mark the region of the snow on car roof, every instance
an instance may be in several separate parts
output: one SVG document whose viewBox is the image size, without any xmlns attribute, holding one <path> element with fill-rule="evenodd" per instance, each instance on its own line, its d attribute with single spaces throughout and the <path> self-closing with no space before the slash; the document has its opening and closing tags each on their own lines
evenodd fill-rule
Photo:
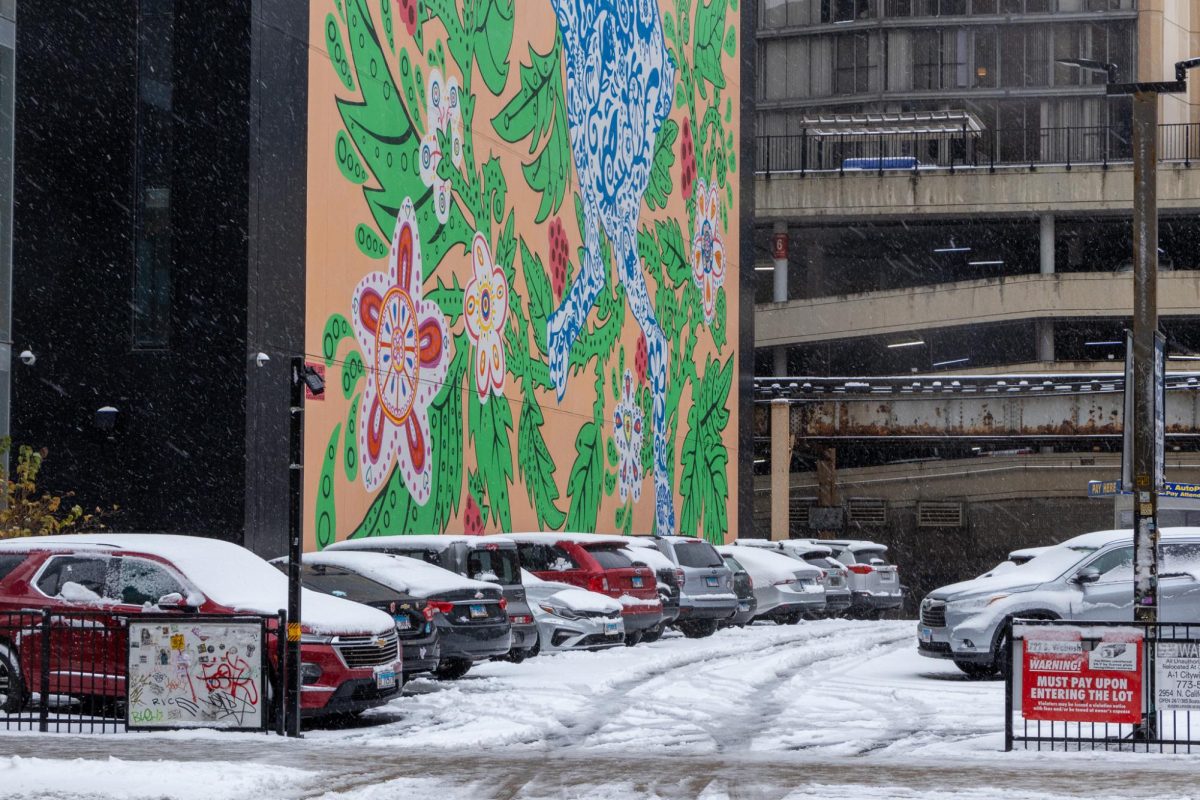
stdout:
<svg viewBox="0 0 1200 800">
<path fill-rule="evenodd" d="M 303 561 L 307 564 L 334 566 L 345 568 L 385 585 L 418 597 L 426 597 L 446 592 L 484 589 L 499 590 L 495 584 L 474 580 L 417 559 L 403 556 L 374 552 L 331 552 L 327 549 L 321 552 L 305 554 Z"/>
<path fill-rule="evenodd" d="M 798 572 L 818 574 L 819 570 L 780 552 L 758 547 L 739 547 L 724 545 L 716 548 L 721 555 L 733 557 L 742 565 L 755 581 L 757 586 L 760 581 L 770 583 L 792 580 Z"/>
<path fill-rule="evenodd" d="M 324 550 L 372 550 L 376 551 L 389 547 L 399 547 L 407 545 L 433 550 L 444 550 L 456 543 L 464 543 L 471 547 L 479 547 L 488 544 L 506 544 L 512 541 L 501 536 L 482 536 L 419 534 L 372 537 L 340 541 L 327 546 Z"/>
<path fill-rule="evenodd" d="M 577 611 L 603 613 L 620 612 L 623 608 L 621 603 L 605 595 L 574 587 L 570 587 L 557 591 L 546 599 L 551 602 L 557 601 L 568 608 Z"/>
<path fill-rule="evenodd" d="M 661 569 L 676 570 L 676 564 L 654 546 L 653 541 L 637 541 L 637 537 L 629 537 L 623 543 L 630 554 L 631 559 L 642 562 L 652 569 L 657 570 Z"/>
<path fill-rule="evenodd" d="M 40 537 L 35 540 L 9 540 L 0 544 L 6 549 L 27 550 L 92 549 L 114 551 L 130 551 L 159 557 L 175 565 L 192 584 L 214 602 L 235 610 L 273 616 L 287 606 L 288 580 L 283 573 L 249 550 L 229 542 L 204 537 L 167 534 L 140 534 L 96 533 Z M 394 621 L 381 611 L 335 597 L 305 590 L 302 596 L 303 623 L 315 633 L 386 633 L 394 628 Z"/>
<path fill-rule="evenodd" d="M 515 532 L 502 534 L 504 538 L 518 542 L 525 542 L 551 544 L 564 541 L 585 544 L 610 543 L 619 545 L 626 544 L 635 537 L 628 537 L 617 534 L 602 534 L 571 532 Z"/>
<path fill-rule="evenodd" d="M 832 555 L 833 551 L 830 547 L 816 542 L 801 540 L 784 540 L 779 542 L 780 549 L 789 550 L 799 553 L 824 556 Z"/>
</svg>

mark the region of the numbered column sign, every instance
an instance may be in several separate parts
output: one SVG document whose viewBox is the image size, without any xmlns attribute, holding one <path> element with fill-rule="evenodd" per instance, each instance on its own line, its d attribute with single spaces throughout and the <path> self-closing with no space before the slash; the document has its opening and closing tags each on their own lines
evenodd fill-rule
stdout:
<svg viewBox="0 0 1200 800">
<path fill-rule="evenodd" d="M 229 729 L 262 729 L 265 723 L 267 703 L 263 670 L 263 628 L 258 622 L 208 621 L 174 619 L 165 621 L 130 621 L 128 628 L 128 728 L 174 728 L 205 727 Z"/>
</svg>

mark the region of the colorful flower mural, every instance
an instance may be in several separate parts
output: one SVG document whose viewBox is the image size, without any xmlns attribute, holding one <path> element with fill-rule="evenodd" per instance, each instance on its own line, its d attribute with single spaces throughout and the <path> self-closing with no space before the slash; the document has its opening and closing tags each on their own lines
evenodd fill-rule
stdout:
<svg viewBox="0 0 1200 800">
<path fill-rule="evenodd" d="M 726 281 L 727 255 L 738 252 L 739 4 L 730 0 L 312 0 L 312 37 L 325 51 L 310 61 L 307 333 L 310 347 L 322 353 L 336 389 L 307 412 L 307 447 L 320 458 L 320 470 L 306 470 L 310 542 L 319 548 L 338 538 L 400 534 L 525 529 L 683 533 L 724 540 L 737 499 L 730 464 L 737 437 L 736 353 L 729 332 L 739 327 L 736 281 Z"/>
</svg>

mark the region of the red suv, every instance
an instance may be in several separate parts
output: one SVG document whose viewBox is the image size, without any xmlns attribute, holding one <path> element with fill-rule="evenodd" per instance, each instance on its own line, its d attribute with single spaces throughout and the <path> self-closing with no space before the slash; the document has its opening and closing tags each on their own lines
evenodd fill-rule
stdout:
<svg viewBox="0 0 1200 800">
<path fill-rule="evenodd" d="M 213 539 L 162 534 L 90 534 L 0 541 L 0 710 L 12 712 L 37 688 L 41 665 L 40 637 L 35 630 L 19 630 L 36 624 L 34 616 L 12 613 L 31 610 L 76 614 L 117 614 L 132 617 L 143 612 L 274 615 L 287 605 L 287 578 L 264 560 L 237 545 Z M 305 590 L 302 596 L 302 715 L 311 717 L 359 711 L 386 703 L 401 692 L 402 659 L 393 618 L 386 613 L 355 603 Z M 101 698 L 124 697 L 127 643 L 122 629 L 100 623 L 90 626 L 72 618 L 51 631 L 50 692 Z M 270 623 L 269 645 L 272 662 L 277 651 L 275 625 Z M 89 665 L 84 675 L 80 663 Z"/>
<path fill-rule="evenodd" d="M 544 580 L 567 583 L 612 597 L 622 604 L 627 645 L 637 644 L 644 632 L 659 625 L 663 618 L 663 608 L 658 593 L 655 571 L 644 565 L 635 566 L 626 547 L 628 539 L 619 536 L 561 533 L 505 533 L 502 537 L 516 542 L 522 567 Z"/>
</svg>

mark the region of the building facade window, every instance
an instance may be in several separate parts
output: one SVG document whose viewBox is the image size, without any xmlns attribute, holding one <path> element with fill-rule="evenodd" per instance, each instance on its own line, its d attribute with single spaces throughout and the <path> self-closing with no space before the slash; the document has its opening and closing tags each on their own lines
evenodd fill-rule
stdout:
<svg viewBox="0 0 1200 800">
<path fill-rule="evenodd" d="M 141 0 L 138 13 L 137 58 L 138 99 L 136 121 L 136 210 L 135 263 L 133 287 L 133 349 L 164 349 L 170 347 L 173 261 L 172 242 L 173 235 L 171 190 L 173 129 L 174 0 Z"/>
</svg>

